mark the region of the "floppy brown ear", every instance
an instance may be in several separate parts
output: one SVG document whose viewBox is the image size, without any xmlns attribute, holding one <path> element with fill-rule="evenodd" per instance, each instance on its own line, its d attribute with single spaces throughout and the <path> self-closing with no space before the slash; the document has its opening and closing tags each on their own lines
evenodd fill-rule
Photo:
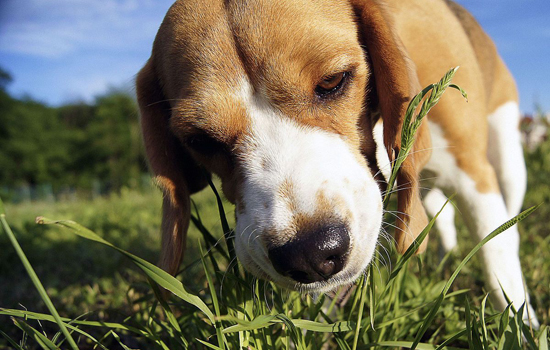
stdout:
<svg viewBox="0 0 550 350">
<path fill-rule="evenodd" d="M 201 173 L 194 161 L 170 129 L 169 122 L 171 114 L 171 107 L 160 86 L 159 77 L 155 69 L 152 57 L 138 74 L 136 84 L 138 103 L 140 108 L 142 133 L 147 157 L 156 182 L 163 192 L 162 221 L 162 245 L 159 266 L 166 271 L 172 274 L 176 274 L 183 256 L 190 215 L 190 194 L 201 187 Z"/>
<path fill-rule="evenodd" d="M 400 147 L 401 140 L 400 136 L 406 109 L 410 100 L 420 89 L 414 66 L 393 27 L 392 18 L 381 3 L 376 0 L 351 0 L 352 5 L 359 22 L 359 36 L 362 44 L 366 47 L 367 55 L 370 59 L 371 77 L 374 81 L 370 84 L 375 94 L 371 99 L 370 104 L 377 104 L 383 121 L 384 137 L 384 144 L 391 162 L 394 161 Z M 428 223 L 427 216 L 421 203 L 418 185 L 419 173 L 429 158 L 430 141 L 426 126 L 424 122 L 416 136 L 416 143 L 410 154 L 403 164 L 398 174 L 396 186 L 398 197 L 398 215 L 396 235 L 397 248 L 401 252 L 405 251 Z M 427 238 L 418 251 L 421 252 L 426 248 Z"/>
</svg>

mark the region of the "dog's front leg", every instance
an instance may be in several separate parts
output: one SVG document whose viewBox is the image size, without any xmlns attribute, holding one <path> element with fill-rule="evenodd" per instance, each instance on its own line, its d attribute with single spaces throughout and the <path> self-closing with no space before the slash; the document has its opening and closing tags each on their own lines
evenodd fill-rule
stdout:
<svg viewBox="0 0 550 350">
<path fill-rule="evenodd" d="M 481 248 L 482 261 L 486 282 L 486 289 L 491 292 L 492 300 L 498 308 L 503 309 L 508 305 L 501 288 L 512 301 L 516 310 L 520 308 L 523 303 L 527 304 L 523 318 L 530 321 L 533 326 L 537 327 L 538 323 L 534 311 L 529 303 L 529 296 L 524 284 L 521 266 L 519 259 L 519 233 L 516 225 L 495 237 Z M 461 191 L 457 198 L 457 203 L 475 240 L 480 241 L 498 227 L 509 219 L 503 197 L 500 193 L 482 193 L 478 191 L 474 182 L 465 176 L 460 183 Z"/>
</svg>

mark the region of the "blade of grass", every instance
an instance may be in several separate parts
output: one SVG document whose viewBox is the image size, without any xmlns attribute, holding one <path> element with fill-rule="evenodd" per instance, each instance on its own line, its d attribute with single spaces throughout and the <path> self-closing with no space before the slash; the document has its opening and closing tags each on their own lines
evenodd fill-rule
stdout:
<svg viewBox="0 0 550 350">
<path fill-rule="evenodd" d="M 231 317 L 221 317 L 221 319 L 225 319 L 234 321 L 239 324 L 224 328 L 222 333 L 228 333 L 246 331 L 260 329 L 271 325 L 276 323 L 280 323 L 280 322 L 275 315 L 261 315 L 251 320 L 253 321 L 248 321 Z"/>
<path fill-rule="evenodd" d="M 344 332 L 349 331 L 353 329 L 353 324 L 345 321 L 332 323 L 333 324 L 326 324 L 308 320 L 298 319 L 292 319 L 293 324 L 298 328 L 315 332 L 330 333 Z"/>
<path fill-rule="evenodd" d="M 211 188 L 215 195 L 218 207 L 221 222 L 224 236 L 228 248 L 229 258 L 229 262 L 236 260 L 236 258 L 233 240 L 231 237 L 231 233 L 234 231 L 230 229 L 226 216 L 221 197 L 218 192 L 210 177 L 206 177 L 208 178 L 208 182 Z M 239 275 L 238 264 L 233 264 L 233 270 L 234 274 Z"/>
<path fill-rule="evenodd" d="M 521 329 L 523 337 L 527 342 L 527 343 L 531 349 L 535 349 L 537 348 L 534 337 L 531 331 L 531 327 L 523 322 L 523 320 L 522 319 L 521 325 Z M 522 318 L 519 315 L 515 317 L 517 317 Z"/>
<path fill-rule="evenodd" d="M 382 341 L 380 342 L 367 344 L 362 348 L 380 347 L 401 348 L 410 348 L 412 344 L 412 342 L 404 341 Z M 420 343 L 419 345 L 418 343 L 418 348 L 422 350 L 432 350 L 436 347 L 430 344 Z"/>
<path fill-rule="evenodd" d="M 359 307 L 356 326 L 353 341 L 352 350 L 357 350 L 358 341 L 361 329 L 361 323 L 367 290 L 367 286 L 368 276 L 363 275 L 360 284 L 358 288 L 358 292 L 360 293 Z"/>
<path fill-rule="evenodd" d="M 0 335 L 6 339 L 11 345 L 14 349 L 19 350 L 23 350 L 23 348 L 12 339 L 5 333 L 1 330 L 0 331 Z"/>
<path fill-rule="evenodd" d="M 488 335 L 486 321 L 485 317 L 486 303 L 487 300 L 489 295 L 487 294 L 486 294 L 481 303 L 480 310 L 480 321 L 482 329 L 482 337 L 484 348 L 485 349 L 489 349 L 488 342 Z"/>
<path fill-rule="evenodd" d="M 373 330 L 375 329 L 375 315 L 376 305 L 375 300 L 376 302 L 375 289 L 375 280 L 374 275 L 375 277 L 374 268 L 374 264 L 370 263 L 369 280 L 368 290 L 369 298 L 369 309 L 370 321 L 370 325 Z"/>
<path fill-rule="evenodd" d="M 117 341 L 120 346 L 125 350 L 132 350 L 124 344 L 120 338 L 120 337 L 116 332 L 112 331 L 111 333 L 113 336 Z"/>
<path fill-rule="evenodd" d="M 299 332 L 296 326 L 291 319 L 287 317 L 288 316 L 282 314 L 278 314 L 276 317 L 282 322 L 283 322 L 286 327 L 290 332 L 290 337 L 294 342 L 295 345 L 297 349 L 306 349 L 306 346 L 301 332 Z"/>
<path fill-rule="evenodd" d="M 98 346 L 105 350 L 107 349 L 100 341 L 88 333 L 77 327 L 74 325 L 82 325 L 98 327 L 115 328 L 123 330 L 132 331 L 137 334 L 143 335 L 145 336 L 143 331 L 139 331 L 134 328 L 115 323 L 105 323 L 93 321 L 87 321 L 71 320 L 67 318 L 62 318 L 62 322 L 66 322 L 66 327 L 71 330 L 90 339 L 92 341 Z M 55 323 L 55 319 L 50 315 L 18 310 L 0 309 L 0 315 L 7 315 L 13 317 L 23 318 L 40 321 L 46 321 Z M 150 336 L 149 339 L 154 340 Z"/>
<path fill-rule="evenodd" d="M 465 335 L 467 335 L 468 331 L 467 329 L 464 329 L 460 331 L 448 338 L 437 347 L 436 350 L 440 350 L 447 347 L 447 344 L 453 343 L 455 340 L 459 339 Z"/>
<path fill-rule="evenodd" d="M 499 333 L 498 345 L 498 349 L 502 349 L 504 346 L 506 339 L 506 332 L 509 327 L 511 304 L 509 304 L 501 315 L 499 322 L 498 335 Z"/>
<path fill-rule="evenodd" d="M 444 298 L 456 278 L 462 269 L 479 249 L 489 241 L 512 226 L 526 218 L 529 215 L 539 207 L 535 206 L 524 211 L 506 222 L 493 231 L 478 243 L 462 261 L 455 270 L 450 278 L 445 285 L 439 297 L 437 298 L 434 306 L 424 321 L 421 328 L 417 334 L 413 343 L 411 349 L 415 349 L 424 334 L 435 317 Z"/>
<path fill-rule="evenodd" d="M 470 305 L 468 298 L 466 297 L 465 311 L 466 325 L 466 329 L 468 337 L 468 341 L 469 349 L 475 349 L 472 338 L 472 325 Z"/>
<path fill-rule="evenodd" d="M 281 314 L 275 315 L 261 315 L 250 321 L 248 321 L 231 316 L 222 316 L 221 319 L 238 323 L 239 324 L 228 327 L 223 330 L 223 333 L 231 333 L 252 330 L 264 328 L 282 322 L 280 318 Z M 290 319 L 293 325 L 298 328 L 310 331 L 329 333 L 345 332 L 354 329 L 354 324 L 346 321 L 331 323 L 333 324 L 322 323 L 310 320 L 296 319 Z"/>
<path fill-rule="evenodd" d="M 178 340 L 184 347 L 188 347 L 188 343 L 184 336 L 183 336 L 181 328 L 176 318 L 167 302 L 164 299 L 161 292 L 156 283 L 152 280 L 148 278 L 149 283 L 151 286 L 156 297 L 164 311 L 164 313 L 169 323 L 173 327 L 174 333 L 178 335 Z M 153 315 L 153 312 L 149 313 Z"/>
<path fill-rule="evenodd" d="M 32 327 L 25 322 L 20 320 L 12 319 L 16 326 L 22 330 L 37 342 L 43 349 L 52 350 L 59 350 L 59 347 L 57 346 L 43 334 Z"/>
<path fill-rule="evenodd" d="M 522 340 L 526 340 L 530 347 L 534 349 L 536 348 L 536 346 L 532 333 L 530 326 L 529 326 L 524 323 L 523 316 L 526 312 L 526 305 L 525 301 L 517 311 L 516 310 L 512 302 L 506 293 L 503 287 L 499 282 L 500 287 L 503 294 L 507 303 L 510 305 L 510 309 L 514 315 L 512 320 L 515 326 L 511 327 L 516 331 L 518 346 L 521 346 Z"/>
<path fill-rule="evenodd" d="M 136 334 L 145 335 L 143 331 L 136 328 L 119 323 L 107 322 L 93 321 L 89 321 L 71 320 L 67 318 L 60 318 L 63 322 L 87 326 L 112 328 L 124 330 L 136 333 Z M 56 322 L 54 317 L 50 315 L 46 314 L 39 313 L 27 311 L 10 309 L 4 309 L 0 308 L 0 315 L 5 315 L 15 317 L 26 318 L 44 321 L 52 322 Z"/>
<path fill-rule="evenodd" d="M 349 345 L 344 339 L 344 338 L 339 335 L 338 334 L 335 338 L 335 340 L 338 345 L 338 349 L 347 350 L 351 350 L 350 346 Z"/>
<path fill-rule="evenodd" d="M 70 347 L 74 350 L 78 349 L 77 345 L 62 321 L 56 309 L 37 275 L 18 242 L 7 222 L 2 200 L 0 198 L 0 221 L 4 230 L 13 246 L 28 275 L 31 279 L 41 298 L 48 309 L 55 319 L 57 324 L 65 337 Z"/>
<path fill-rule="evenodd" d="M 193 223 L 195 226 L 203 236 L 206 242 L 215 249 L 217 250 L 229 263 L 230 259 L 226 251 L 218 244 L 217 245 L 218 242 L 214 236 L 210 233 L 202 223 L 202 222 L 199 217 L 192 214 L 190 218 Z"/>
<path fill-rule="evenodd" d="M 546 326 L 544 326 L 539 336 L 539 350 L 547 350 L 549 349 L 548 340 L 548 327 Z"/>
<path fill-rule="evenodd" d="M 383 292 L 382 295 L 388 295 L 388 290 L 390 300 L 394 300 L 393 296 L 396 288 L 399 288 L 396 284 L 397 278 L 399 274 L 404 267 L 417 250 L 420 245 L 427 236 L 428 235 L 440 214 L 449 202 L 453 199 L 455 195 L 454 195 L 450 196 L 436 215 L 432 218 L 428 224 L 422 231 L 403 255 L 399 257 L 394 269 L 393 268 L 391 272 Z M 393 303 L 388 303 L 386 309 L 386 313 L 390 311 L 389 309 L 395 304 Z M 383 328 L 379 335 L 381 338 L 385 331 L 385 330 Z"/>
<path fill-rule="evenodd" d="M 354 293 L 353 294 L 353 300 L 351 306 L 351 307 L 349 310 L 348 317 L 348 321 L 351 321 L 351 319 L 358 304 L 360 299 L 361 293 L 360 293 L 358 285 L 360 285 L 362 280 L 361 278 L 357 283 L 356 281 L 356 286 L 357 286 Z"/>
<path fill-rule="evenodd" d="M 223 350 L 220 347 L 213 345 L 205 341 L 199 339 L 195 339 L 199 342 L 205 346 L 211 349 L 218 350 Z"/>
<path fill-rule="evenodd" d="M 204 313 L 213 325 L 215 321 L 214 314 L 200 298 L 186 291 L 183 285 L 179 280 L 153 264 L 126 251 L 115 246 L 90 230 L 72 221 L 58 221 L 52 220 L 42 217 L 37 217 L 37 223 L 42 224 L 53 224 L 68 228 L 74 233 L 83 238 L 103 244 L 116 250 L 124 255 L 134 262 L 145 274 L 162 287 L 168 290 L 178 297 L 196 307 Z"/>
<path fill-rule="evenodd" d="M 214 325 L 216 333 L 218 340 L 218 345 L 221 349 L 225 349 L 225 340 L 224 336 L 222 332 L 222 327 L 219 318 L 221 316 L 220 307 L 218 300 L 217 294 L 215 288 L 212 278 L 206 265 L 206 262 L 204 258 L 204 253 L 200 241 L 198 241 L 199 247 L 203 269 L 205 273 L 210 291 L 212 302 L 214 306 L 215 314 L 217 318 Z"/>
<path fill-rule="evenodd" d="M 477 350 L 482 350 L 484 349 L 488 350 L 489 349 L 484 348 L 481 339 L 482 338 L 479 332 L 479 326 L 475 312 L 474 311 L 471 315 L 471 339 L 472 343 L 471 348 Z M 468 312 L 472 312 L 469 309 Z M 468 304 L 469 306 L 469 301 Z"/>
<path fill-rule="evenodd" d="M 413 256 L 420 246 L 431 230 L 437 219 L 443 210 L 454 197 L 456 194 L 452 194 L 447 200 L 438 212 L 427 225 L 409 247 L 405 252 L 398 260 L 395 267 L 392 271 L 388 280 L 391 281 L 397 276 L 403 267 L 406 262 Z M 388 290 L 389 284 L 386 287 L 386 291 Z"/>
</svg>

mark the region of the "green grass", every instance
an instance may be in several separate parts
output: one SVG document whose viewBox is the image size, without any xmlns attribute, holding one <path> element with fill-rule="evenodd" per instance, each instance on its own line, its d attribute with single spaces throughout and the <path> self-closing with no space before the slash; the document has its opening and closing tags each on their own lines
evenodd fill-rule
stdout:
<svg viewBox="0 0 550 350">
<path fill-rule="evenodd" d="M 388 257 L 378 257 L 387 263 L 377 262 L 374 271 L 366 280 L 374 288 L 355 293 L 344 307 L 333 307 L 330 312 L 325 308 L 331 301 L 323 296 L 316 302 L 310 297 L 288 292 L 273 285 L 256 280 L 241 272 L 239 276 L 224 272 L 224 268 L 216 269 L 213 264 L 227 265 L 227 261 L 214 248 L 202 260 L 195 263 L 180 276 L 184 289 L 204 301 L 211 313 L 220 316 L 212 325 L 205 313 L 192 304 L 178 298 L 171 298 L 169 313 L 155 301 L 154 290 L 146 286 L 146 278 L 128 266 L 122 269 L 126 283 L 115 282 L 121 275 L 99 278 L 111 280 L 111 285 L 106 288 L 99 281 L 82 282 L 78 279 L 66 280 L 67 288 L 84 292 L 96 283 L 101 299 L 94 295 L 79 304 L 80 309 L 59 294 L 52 293 L 54 302 L 62 316 L 73 319 L 86 312 L 95 311 L 80 318 L 90 321 L 77 326 L 97 340 L 114 330 L 121 342 L 132 348 L 163 348 L 162 344 L 171 349 L 186 347 L 201 348 L 199 340 L 219 345 L 221 339 L 230 344 L 247 344 L 254 348 L 283 348 L 292 341 L 299 348 L 317 349 L 327 342 L 333 347 L 344 344 L 352 345 L 356 336 L 359 349 L 377 344 L 391 347 L 410 346 L 452 272 L 458 265 L 464 250 L 448 258 L 445 263 L 440 265 L 436 254 L 427 253 L 420 258 L 412 258 L 390 282 L 390 272 L 395 271 L 399 256 L 392 251 L 390 269 Z M 470 348 L 468 333 L 480 335 L 484 332 L 480 323 L 481 310 L 484 314 L 489 346 L 498 347 L 499 335 L 506 335 L 499 323 L 503 317 L 492 309 L 489 300 L 485 309 L 480 309 L 483 301 L 479 268 L 468 265 L 451 288 L 421 340 L 421 348 L 427 348 L 427 344 L 440 344 L 452 338 L 450 345 L 459 348 Z M 39 330 L 43 327 L 51 340 L 58 329 L 43 315 L 26 314 L 28 326 Z M 103 258 L 107 262 L 118 257 L 110 248 L 78 238 L 89 249 L 95 252 L 105 251 Z M 114 195 L 110 202 L 135 208 L 138 193 L 127 193 L 127 197 Z M 1 329 L 17 342 L 22 339 L 22 332 L 13 323 L 3 322 Z M 39 225 L 52 235 L 65 235 L 67 242 L 76 237 L 57 225 Z M 547 325 L 548 303 L 541 305 L 534 300 L 540 320 Z M 117 337 L 112 332 L 101 342 L 108 348 L 119 348 Z M 520 320 L 512 318 L 504 321 L 508 328 L 508 341 L 513 338 L 514 324 Z M 189 249 L 186 258 L 186 265 L 199 258 L 198 249 Z M 76 337 L 81 348 L 90 348 L 94 342 L 84 336 Z M 215 210 L 215 198 L 204 193 L 199 203 L 208 203 Z M 27 338 L 28 348 L 38 348 L 35 339 Z M 81 266 L 72 264 L 73 273 L 82 274 Z M 50 292 L 49 280 L 38 274 Z M 34 303 L 25 305 L 33 311 L 40 311 Z M 436 252 L 435 240 L 431 241 L 429 251 Z M 374 294 L 375 308 L 371 308 L 371 290 Z M 221 237 L 221 225 L 212 227 Z M 544 274 L 542 283 L 548 285 L 548 276 Z M 30 286 L 26 293 L 37 294 Z M 23 314 L 13 314 L 21 322 Z M 19 279 L 28 278 L 21 270 Z M 534 333 L 536 340 L 543 332 L 539 331 Z M 478 286 L 469 291 L 471 282 Z M 8 317 L 0 316 L 1 321 L 9 321 Z M 116 305 L 116 312 L 106 310 Z M 35 317 L 43 320 L 40 325 L 35 321 Z M 144 197 L 155 198 L 154 192 Z M 204 275 L 207 270 L 212 283 Z M 344 330 L 338 334 L 327 331 Z M 528 264 L 538 259 L 526 259 Z M 103 326 L 98 321 L 112 323 Z M 83 208 L 92 203 L 82 202 Z M 360 314 L 362 318 L 360 323 L 356 322 Z M 318 322 L 309 324 L 305 320 Z M 203 241 L 204 249 L 209 246 Z M 358 302 L 362 297 L 365 303 Z M 11 206 L 7 206 L 8 215 Z"/>
<path fill-rule="evenodd" d="M 550 210 L 544 205 L 521 223 L 522 261 L 533 303 L 542 326 L 540 330 L 531 330 L 517 317 L 495 311 L 484 293 L 479 261 L 474 257 L 467 263 L 460 263 L 475 247 L 467 239 L 468 235 L 459 221 L 460 249 L 439 262 L 436 239 L 431 239 L 426 255 L 405 259 L 394 252 L 388 243 L 389 253 L 381 252 L 350 294 L 346 305 L 337 306 L 337 300 L 324 296 L 314 297 L 280 289 L 275 285 L 253 278 L 238 265 L 231 265 L 232 257 L 225 244 L 215 195 L 208 189 L 193 197 L 201 217 L 197 222 L 202 230 L 191 227 L 183 270 L 175 279 L 140 258 L 156 263 L 159 241 L 161 197 L 158 191 L 152 189 L 143 193 L 128 191 L 91 201 L 6 205 L 6 217 L 1 219 L 9 223 L 28 258 L 79 348 L 238 349 L 280 349 L 288 348 L 305 349 L 336 348 L 353 349 L 411 347 L 416 342 L 419 349 L 432 349 L 440 345 L 465 349 L 506 348 L 547 349 L 550 302 L 550 250 L 549 225 L 544 222 Z M 0 233 L 0 310 L 0 347 L 25 349 L 71 347 L 31 281 L 6 235 Z M 536 205 L 550 198 L 550 189 L 544 186 L 547 177 L 537 173 L 529 177 L 530 186 L 525 205 Z M 550 152 L 527 156 L 529 168 L 549 170 Z M 157 283 L 176 294 L 167 303 L 162 299 Z M 42 219 L 42 226 L 34 223 L 36 215 L 57 220 Z M 75 219 L 81 226 L 65 219 Z"/>
</svg>

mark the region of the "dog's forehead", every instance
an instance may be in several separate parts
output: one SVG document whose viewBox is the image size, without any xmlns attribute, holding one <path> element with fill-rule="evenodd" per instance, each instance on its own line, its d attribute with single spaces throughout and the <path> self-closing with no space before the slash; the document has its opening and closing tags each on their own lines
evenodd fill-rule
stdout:
<svg viewBox="0 0 550 350">
<path fill-rule="evenodd" d="M 157 35 L 156 44 L 169 52 L 158 54 L 172 60 L 171 66 L 208 70 L 219 70 L 219 73 L 235 70 L 246 69 L 248 74 L 258 76 L 266 73 L 266 68 L 271 73 L 278 70 L 295 66 L 302 74 L 310 68 L 319 70 L 330 69 L 331 59 L 337 61 L 346 55 L 361 55 L 357 37 L 357 29 L 352 10 L 347 1 L 305 0 L 187 0 L 176 2 L 169 11 Z M 312 62 L 317 63 L 327 62 L 326 66 L 307 65 Z"/>
<path fill-rule="evenodd" d="M 214 134 L 222 134 L 234 136 L 243 132 L 247 125 L 245 118 L 247 94 L 260 93 L 288 116 L 296 116 L 298 112 L 308 114 L 300 118 L 301 122 L 317 124 L 322 120 L 326 125 L 321 127 L 337 133 L 356 127 L 354 121 L 342 126 L 346 119 L 336 113 L 324 118 L 312 114 L 304 105 L 311 97 L 315 84 L 325 76 L 347 70 L 351 67 L 364 67 L 364 54 L 359 44 L 352 10 L 346 1 L 304 0 L 223 0 L 203 1 L 178 1 L 169 11 L 156 39 L 163 42 L 162 60 L 165 67 L 165 83 L 174 94 L 168 98 L 179 101 L 176 109 L 181 111 L 181 127 L 191 124 L 217 129 Z M 360 69 L 355 78 L 359 82 L 365 79 L 365 71 Z M 344 110 L 353 107 L 349 106 L 341 110 L 342 114 L 353 115 Z M 353 100 L 362 101 L 360 94 Z"/>
<path fill-rule="evenodd" d="M 280 63 L 289 63 L 315 58 L 311 56 L 320 53 L 324 55 L 332 51 L 336 56 L 339 51 L 344 51 L 356 41 L 357 33 L 351 10 L 346 1 L 276 0 L 229 0 L 227 7 L 227 18 L 238 49 L 249 68 L 262 68 L 261 65 L 274 65 Z"/>
</svg>

